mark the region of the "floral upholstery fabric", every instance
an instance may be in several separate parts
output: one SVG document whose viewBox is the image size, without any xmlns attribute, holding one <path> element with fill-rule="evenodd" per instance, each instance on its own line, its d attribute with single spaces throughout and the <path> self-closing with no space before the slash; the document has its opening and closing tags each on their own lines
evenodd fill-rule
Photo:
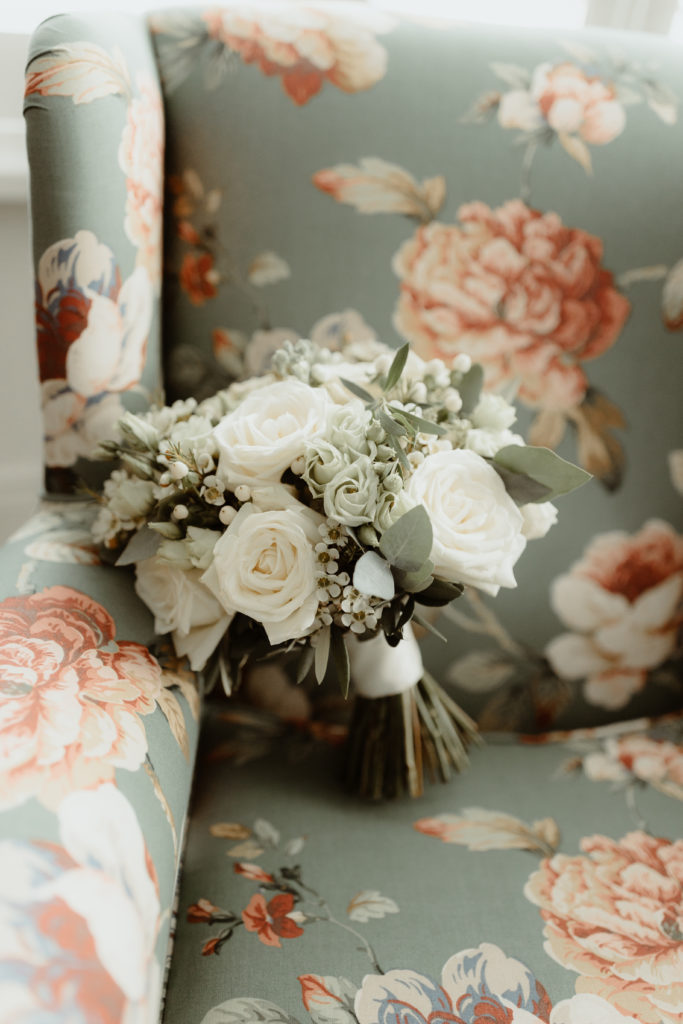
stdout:
<svg viewBox="0 0 683 1024">
<path fill-rule="evenodd" d="M 677 51 L 652 38 L 596 33 L 555 36 L 448 25 L 329 2 L 165 11 L 147 17 L 52 18 L 37 30 L 28 59 L 26 97 L 36 288 L 36 328 L 43 404 L 47 502 L 2 551 L 0 719 L 0 1018 L 13 1024 L 151 1022 L 159 1018 L 166 956 L 171 962 L 164 1020 L 207 1024 L 272 1021 L 373 1024 L 395 1020 L 683 1024 L 681 617 L 683 578 L 680 330 L 683 325 L 683 147 L 678 119 L 683 86 Z M 93 505 L 82 497 L 105 472 L 90 456 L 125 408 L 142 408 L 160 394 L 204 396 L 232 378 L 261 372 L 282 340 L 301 336 L 337 348 L 343 340 L 409 341 L 426 360 L 466 352 L 484 366 L 486 386 L 517 397 L 519 422 L 499 424 L 583 464 L 596 479 L 564 501 L 549 537 L 532 542 L 514 590 L 491 599 L 464 598 L 437 621 L 450 642 L 423 641 L 427 664 L 489 733 L 466 775 L 414 802 L 367 806 L 345 796 L 337 781 L 340 701 L 294 689 L 281 677 L 251 682 L 257 708 L 235 710 L 213 698 L 205 711 L 174 945 L 169 942 L 198 733 L 200 682 L 177 660 L 133 590 L 129 570 L 110 566 L 89 539 Z M 134 522 L 135 502 L 116 512 Z"/>
</svg>

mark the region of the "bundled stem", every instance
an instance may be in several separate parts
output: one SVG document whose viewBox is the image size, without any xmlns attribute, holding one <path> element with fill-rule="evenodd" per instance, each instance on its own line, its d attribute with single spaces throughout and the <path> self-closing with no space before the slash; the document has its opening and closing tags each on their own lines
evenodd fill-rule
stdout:
<svg viewBox="0 0 683 1024">
<path fill-rule="evenodd" d="M 462 771 L 469 764 L 468 747 L 481 742 L 476 724 L 450 697 L 431 675 L 425 672 L 418 683 L 401 693 L 377 698 L 356 697 L 350 725 L 346 769 L 346 784 L 354 793 L 374 800 L 391 799 L 404 795 L 418 797 L 423 793 L 425 772 L 431 781 L 448 782 L 456 772 Z"/>
</svg>

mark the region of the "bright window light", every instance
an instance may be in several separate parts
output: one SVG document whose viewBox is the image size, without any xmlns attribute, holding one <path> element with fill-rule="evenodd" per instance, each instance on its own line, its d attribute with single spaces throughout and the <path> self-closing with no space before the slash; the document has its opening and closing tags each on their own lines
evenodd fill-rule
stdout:
<svg viewBox="0 0 683 1024">
<path fill-rule="evenodd" d="M 368 0 L 371 6 L 401 13 L 413 13 L 417 15 L 483 23 L 526 27 L 577 28 L 585 24 L 589 0 L 477 0 L 476 5 L 469 0 Z"/>
</svg>

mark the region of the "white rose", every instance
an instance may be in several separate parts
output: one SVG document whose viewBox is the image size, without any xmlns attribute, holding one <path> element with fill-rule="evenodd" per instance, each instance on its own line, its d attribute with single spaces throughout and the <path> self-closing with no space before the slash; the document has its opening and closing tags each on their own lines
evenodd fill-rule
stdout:
<svg viewBox="0 0 683 1024">
<path fill-rule="evenodd" d="M 155 616 L 155 630 L 161 634 L 172 632 L 175 649 L 179 655 L 188 657 L 193 671 L 202 670 L 228 627 L 231 618 L 202 582 L 200 570 L 184 570 L 155 556 L 140 562 L 136 565 L 136 592 Z"/>
<path fill-rule="evenodd" d="M 500 477 L 488 463 L 474 452 L 459 449 L 437 453 L 426 458 L 407 483 L 406 490 L 409 497 L 424 506 L 431 520 L 434 536 L 431 558 L 435 565 L 435 574 L 447 580 L 472 585 L 492 595 L 496 594 L 501 586 L 516 587 L 512 568 L 527 544 L 522 532 L 523 516 L 507 493 Z"/>
<path fill-rule="evenodd" d="M 352 362 L 332 361 L 328 363 L 316 363 L 312 368 L 311 376 L 314 381 L 321 385 L 321 389 L 326 391 L 334 402 L 341 405 L 356 400 L 351 391 L 341 382 L 342 377 L 366 389 L 376 372 L 373 364 L 366 362 Z"/>
<path fill-rule="evenodd" d="M 151 481 L 135 477 L 122 470 L 114 470 L 104 486 L 104 494 L 111 512 L 122 522 L 128 524 L 133 524 L 150 510 L 154 501 L 153 491 L 155 487 Z"/>
<path fill-rule="evenodd" d="M 324 489 L 323 502 L 326 515 L 347 526 L 356 526 L 374 521 L 379 493 L 379 481 L 372 462 L 366 455 L 360 455 L 352 462 L 345 466 L 332 478 Z"/>
<path fill-rule="evenodd" d="M 245 504 L 215 546 L 213 563 L 201 578 L 228 613 L 241 613 L 263 624 L 272 645 L 305 635 L 313 624 L 317 610 L 317 564 L 314 547 L 320 540 L 318 528 L 323 518 L 305 507 L 260 512 L 251 504 Z"/>
<path fill-rule="evenodd" d="M 324 389 L 310 387 L 295 379 L 289 379 L 269 384 L 249 394 L 237 408 L 222 419 L 215 429 L 214 435 L 220 451 L 219 474 L 232 485 L 242 482 L 277 482 L 294 460 L 304 454 L 306 443 L 324 432 L 332 403 Z"/>
<path fill-rule="evenodd" d="M 527 540 L 543 538 L 557 521 L 558 515 L 557 508 L 550 502 L 529 503 L 519 507 L 523 520 L 522 533 Z"/>
</svg>

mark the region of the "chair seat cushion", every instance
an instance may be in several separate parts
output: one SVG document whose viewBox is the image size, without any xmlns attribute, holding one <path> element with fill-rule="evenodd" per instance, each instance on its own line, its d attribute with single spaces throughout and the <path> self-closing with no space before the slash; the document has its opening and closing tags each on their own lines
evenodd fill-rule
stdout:
<svg viewBox="0 0 683 1024">
<path fill-rule="evenodd" d="M 209 706 L 179 896 L 178 921 L 167 992 L 165 1024 L 314 1020 L 314 1024 L 440 1021 L 469 1022 L 549 1021 L 553 1024 L 683 1021 L 683 814 L 683 747 L 679 746 L 683 716 L 534 738 L 492 737 L 472 755 L 470 770 L 447 785 L 430 785 L 423 798 L 377 805 L 346 795 L 339 782 L 342 751 L 320 743 L 296 759 L 284 740 L 273 741 L 260 757 L 238 767 L 230 756 L 238 747 L 226 741 L 224 706 Z"/>
</svg>

